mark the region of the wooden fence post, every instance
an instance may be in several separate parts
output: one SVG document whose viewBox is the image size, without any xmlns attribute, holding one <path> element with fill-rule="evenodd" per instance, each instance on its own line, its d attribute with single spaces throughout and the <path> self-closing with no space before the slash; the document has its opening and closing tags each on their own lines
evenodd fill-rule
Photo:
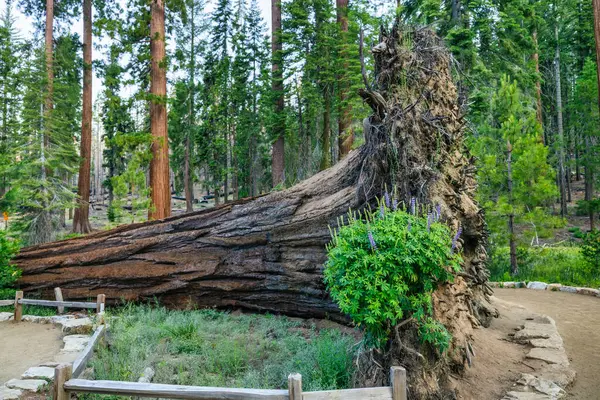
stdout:
<svg viewBox="0 0 600 400">
<path fill-rule="evenodd" d="M 23 291 L 17 291 L 15 296 L 14 315 L 14 322 L 17 323 L 21 321 L 22 317 L 22 304 L 19 304 L 19 300 L 24 298 L 23 297 Z"/>
<path fill-rule="evenodd" d="M 289 400 L 302 400 L 302 378 L 300 374 L 296 373 L 294 374 L 290 374 L 288 378 L 288 382 Z"/>
<path fill-rule="evenodd" d="M 390 384 L 392 388 L 392 400 L 408 400 L 407 391 L 407 380 L 406 369 L 402 367 L 391 367 L 390 372 Z"/>
<path fill-rule="evenodd" d="M 57 287 L 54 289 L 56 301 L 63 301 L 63 298 L 61 289 L 58 287 Z M 63 314 L 65 310 L 64 306 L 58 306 L 57 309 L 58 314 Z"/>
<path fill-rule="evenodd" d="M 70 394 L 64 390 L 64 383 L 72 378 L 72 364 L 60 364 L 55 368 L 54 387 L 54 396 L 53 400 L 70 400 Z"/>
<path fill-rule="evenodd" d="M 96 304 L 97 304 L 96 308 L 96 312 L 99 313 L 103 312 L 105 307 L 105 296 L 104 294 L 101 294 L 97 295 L 97 300 Z"/>
</svg>

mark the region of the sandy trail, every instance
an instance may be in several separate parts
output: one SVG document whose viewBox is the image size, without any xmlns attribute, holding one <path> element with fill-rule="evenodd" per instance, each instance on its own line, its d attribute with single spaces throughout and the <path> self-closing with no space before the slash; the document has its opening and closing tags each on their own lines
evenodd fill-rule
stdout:
<svg viewBox="0 0 600 400">
<path fill-rule="evenodd" d="M 17 324 L 10 322 L 0 322 L 0 386 L 5 382 L 12 378 L 19 378 L 22 373 L 32 366 L 36 366 L 44 362 L 52 361 L 59 352 L 63 344 L 61 330 L 50 324 L 40 324 L 24 322 Z"/>
<path fill-rule="evenodd" d="M 501 299 L 522 305 L 532 311 L 550 316 L 555 320 L 573 367 L 577 373 L 577 378 L 572 388 L 568 390 L 570 399 L 585 400 L 600 400 L 600 299 L 595 297 L 561 292 L 554 292 L 519 289 L 495 289 L 495 296 Z"/>
</svg>

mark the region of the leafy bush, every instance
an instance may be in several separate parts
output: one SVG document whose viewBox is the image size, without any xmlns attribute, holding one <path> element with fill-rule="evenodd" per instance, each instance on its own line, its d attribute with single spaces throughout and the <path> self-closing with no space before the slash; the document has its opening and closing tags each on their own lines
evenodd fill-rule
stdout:
<svg viewBox="0 0 600 400">
<path fill-rule="evenodd" d="M 0 299 L 4 299 L 13 297 L 15 292 L 12 286 L 18 279 L 20 276 L 20 270 L 10 263 L 10 260 L 18 253 L 19 247 L 19 242 L 8 237 L 5 232 L 0 231 Z"/>
<path fill-rule="evenodd" d="M 490 254 L 489 268 L 491 273 L 490 280 L 495 281 L 541 281 L 549 283 L 559 283 L 567 285 L 594 287 L 600 287 L 600 273 L 593 271 L 583 255 L 580 247 L 575 246 L 571 247 L 517 247 L 517 256 L 519 267 L 519 274 L 515 276 L 510 276 L 510 264 L 509 247 L 495 248 Z"/>
<path fill-rule="evenodd" d="M 581 252 L 583 256 L 589 265 L 589 273 L 597 275 L 600 271 L 600 231 L 594 230 L 585 234 L 583 240 L 583 244 L 581 248 Z"/>
<path fill-rule="evenodd" d="M 350 316 L 357 325 L 364 328 L 369 346 L 381 347 L 386 344 L 392 328 L 402 320 L 412 316 L 419 327 L 421 341 L 430 343 L 443 353 L 448 346 L 451 338 L 445 327 L 432 318 L 431 294 L 438 284 L 453 280 L 453 272 L 460 270 L 461 256 L 453 251 L 459 233 L 453 238 L 448 228 L 437 220 L 438 210 L 423 216 L 416 215 L 414 201 L 409 212 L 389 206 L 389 199 L 386 206 L 382 203 L 378 212 L 366 212 L 362 219 L 351 213 L 348 224 L 339 228 L 328 248 L 328 258 L 324 273 L 325 281 L 332 296 L 342 311 Z"/>
</svg>

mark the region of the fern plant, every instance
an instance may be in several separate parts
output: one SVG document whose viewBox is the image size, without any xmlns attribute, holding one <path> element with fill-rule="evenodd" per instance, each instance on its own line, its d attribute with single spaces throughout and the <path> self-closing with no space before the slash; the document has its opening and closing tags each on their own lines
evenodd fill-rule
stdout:
<svg viewBox="0 0 600 400">
<path fill-rule="evenodd" d="M 392 205 L 387 193 L 378 210 L 361 213 L 349 213 L 347 223 L 332 233 L 332 240 L 328 247 L 328 257 L 324 274 L 325 282 L 331 295 L 342 311 L 350 316 L 357 326 L 362 327 L 365 331 L 368 344 L 375 347 L 384 347 L 390 337 L 391 329 L 405 319 L 412 318 L 418 326 L 420 339 L 443 352 L 448 348 L 451 336 L 442 324 L 433 319 L 432 299 L 431 295 L 440 283 L 452 281 L 455 273 L 460 270 L 461 256 L 455 250 L 460 231 L 452 235 L 449 228 L 439 221 L 440 211 L 438 207 L 420 216 L 414 199 L 407 210 L 398 208 L 395 200 Z"/>
</svg>

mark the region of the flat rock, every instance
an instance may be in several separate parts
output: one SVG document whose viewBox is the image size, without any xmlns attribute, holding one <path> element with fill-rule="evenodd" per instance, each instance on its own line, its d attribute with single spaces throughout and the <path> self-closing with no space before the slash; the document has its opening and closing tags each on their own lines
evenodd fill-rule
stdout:
<svg viewBox="0 0 600 400">
<path fill-rule="evenodd" d="M 529 289 L 540 290 L 546 290 L 548 284 L 547 284 L 543 282 L 533 281 L 535 282 L 530 282 L 527 284 L 527 288 Z"/>
<path fill-rule="evenodd" d="M 564 349 L 538 348 L 532 348 L 526 357 L 532 359 L 536 359 L 544 361 L 550 364 L 558 364 L 564 366 L 569 366 L 569 361 Z"/>
<path fill-rule="evenodd" d="M 53 361 L 49 361 L 47 362 L 42 363 L 38 366 L 43 367 L 49 367 L 54 368 L 60 364 L 61 363 Z"/>
<path fill-rule="evenodd" d="M 556 329 L 554 325 L 550 324 L 531 322 L 527 322 L 522 329 L 514 333 L 513 339 L 519 342 L 528 343 L 532 339 L 548 339 L 554 335 L 556 335 Z"/>
<path fill-rule="evenodd" d="M 3 387 L 0 387 L 0 399 L 5 400 L 14 400 L 19 399 L 22 393 L 22 391 L 18 389 L 12 389 L 5 386 L 1 386 Z"/>
<path fill-rule="evenodd" d="M 576 287 L 566 286 L 562 286 L 558 289 L 562 292 L 575 293 L 577 293 L 577 289 Z"/>
<path fill-rule="evenodd" d="M 49 367 L 45 366 L 38 367 L 31 367 L 21 375 L 21 379 L 44 379 L 50 381 L 54 380 L 54 368 Z"/>
<path fill-rule="evenodd" d="M 551 397 L 547 395 L 534 392 L 521 392 L 511 391 L 506 394 L 501 400 L 551 400 Z"/>
<path fill-rule="evenodd" d="M 77 319 L 70 319 L 60 323 L 62 327 L 62 331 L 65 333 L 74 334 L 87 334 L 92 332 L 93 328 L 92 320 L 89 318 L 81 318 Z"/>
<path fill-rule="evenodd" d="M 0 312 L 0 322 L 8 321 L 12 319 L 13 317 L 13 313 L 7 312 Z"/>
<path fill-rule="evenodd" d="M 551 396 L 551 398 L 556 399 L 564 397 L 566 393 L 561 387 L 554 382 L 543 378 L 539 378 L 534 376 L 530 374 L 522 374 L 521 377 L 517 383 L 524 386 L 529 387 L 538 392 Z"/>
<path fill-rule="evenodd" d="M 25 315 L 22 317 L 22 321 L 34 323 L 41 323 L 41 320 L 45 318 L 45 317 L 36 316 L 32 315 Z"/>
<path fill-rule="evenodd" d="M 555 364 L 548 364 L 543 367 L 540 371 L 536 372 L 537 376 L 550 381 L 554 382 L 563 388 L 569 387 L 574 381 L 576 377 L 576 373 L 573 369 Z"/>
<path fill-rule="evenodd" d="M 597 296 L 600 295 L 600 290 L 595 289 L 591 288 L 579 288 L 579 287 L 575 289 L 577 289 L 577 293 L 580 294 L 593 296 Z"/>
<path fill-rule="evenodd" d="M 16 379 L 12 379 L 5 383 L 6 387 L 13 389 L 18 389 L 28 391 L 37 392 L 41 390 L 46 384 L 47 386 L 47 381 L 43 380 L 33 379 L 22 379 L 24 380 Z"/>
<path fill-rule="evenodd" d="M 90 336 L 84 335 L 70 335 L 63 337 L 64 346 L 61 352 L 80 352 L 84 350 L 86 346 L 90 339 Z"/>
<path fill-rule="evenodd" d="M 529 343 L 535 347 L 540 348 L 563 349 L 563 341 L 560 335 L 555 333 L 549 337 L 541 339 L 537 338 L 529 340 Z"/>
</svg>

